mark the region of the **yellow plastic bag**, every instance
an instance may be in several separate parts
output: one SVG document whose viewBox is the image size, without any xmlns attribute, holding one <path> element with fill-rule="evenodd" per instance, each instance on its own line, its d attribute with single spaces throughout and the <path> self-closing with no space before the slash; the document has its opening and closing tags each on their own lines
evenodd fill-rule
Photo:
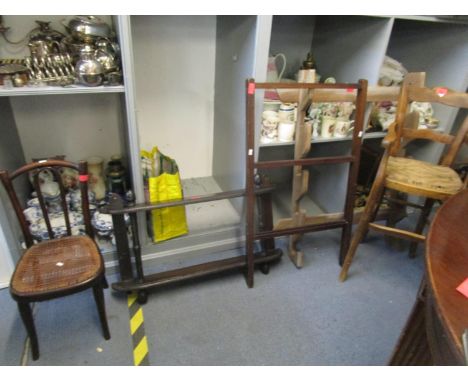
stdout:
<svg viewBox="0 0 468 382">
<path fill-rule="evenodd" d="M 141 154 L 144 165 L 145 188 L 147 187 L 147 196 L 151 203 L 179 200 L 183 198 L 182 188 L 178 169 L 175 161 L 159 152 L 158 148 L 155 146 L 151 152 L 142 151 Z M 176 206 L 157 209 L 151 211 L 151 223 L 154 241 L 159 242 L 180 236 L 188 233 L 188 228 L 186 220 L 185 206 Z"/>
</svg>

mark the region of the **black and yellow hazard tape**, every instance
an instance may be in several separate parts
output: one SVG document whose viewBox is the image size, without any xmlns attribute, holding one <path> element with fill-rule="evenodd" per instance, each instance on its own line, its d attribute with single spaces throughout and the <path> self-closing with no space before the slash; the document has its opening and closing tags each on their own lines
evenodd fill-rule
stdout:
<svg viewBox="0 0 468 382">
<path fill-rule="evenodd" d="M 130 332 L 132 337 L 134 364 L 136 366 L 149 366 L 149 352 L 147 338 L 145 333 L 143 312 L 142 308 L 138 302 L 136 293 L 132 293 L 128 295 L 128 306 L 130 317 Z"/>
</svg>

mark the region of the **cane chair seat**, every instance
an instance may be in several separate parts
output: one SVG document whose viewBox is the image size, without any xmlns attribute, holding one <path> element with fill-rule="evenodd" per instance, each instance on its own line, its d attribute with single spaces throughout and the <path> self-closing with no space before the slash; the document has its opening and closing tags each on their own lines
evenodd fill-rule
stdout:
<svg viewBox="0 0 468 382">
<path fill-rule="evenodd" d="M 386 170 L 385 186 L 400 191 L 441 200 L 445 199 L 455 194 L 463 188 L 463 184 L 458 174 L 451 167 L 437 165 L 413 159 L 400 157 L 389 157 Z"/>
<path fill-rule="evenodd" d="M 87 236 L 69 236 L 38 243 L 29 248 L 20 259 L 11 280 L 11 292 L 13 296 L 26 297 L 42 296 L 46 294 L 86 285 L 96 279 L 102 271 L 102 258 L 93 240 Z"/>
</svg>

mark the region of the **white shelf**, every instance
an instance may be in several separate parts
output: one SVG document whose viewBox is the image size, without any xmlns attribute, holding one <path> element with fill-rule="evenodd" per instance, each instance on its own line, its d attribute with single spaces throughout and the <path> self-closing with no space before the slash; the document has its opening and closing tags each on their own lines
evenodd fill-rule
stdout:
<svg viewBox="0 0 468 382">
<path fill-rule="evenodd" d="M 8 89 L 5 89 L 4 86 L 0 86 L 0 96 L 6 97 L 15 96 L 27 96 L 50 95 L 79 94 L 87 94 L 110 93 L 125 93 L 124 85 L 111 86 L 83 87 L 85 86 L 71 85 L 73 86 L 62 87 L 58 86 L 34 87 L 29 87 L 27 86 Z"/>
<path fill-rule="evenodd" d="M 336 137 L 326 138 L 322 138 L 320 137 L 312 139 L 311 143 L 313 144 L 333 142 L 348 141 L 352 140 L 352 136 L 349 136 L 341 138 Z M 277 141 L 279 142 L 275 142 L 266 144 L 260 144 L 259 147 L 267 147 L 288 146 L 293 146 L 295 142 L 294 141 L 288 142 L 283 142 Z M 368 139 L 383 138 L 388 133 L 384 132 L 373 132 L 364 134 L 364 139 Z"/>
</svg>

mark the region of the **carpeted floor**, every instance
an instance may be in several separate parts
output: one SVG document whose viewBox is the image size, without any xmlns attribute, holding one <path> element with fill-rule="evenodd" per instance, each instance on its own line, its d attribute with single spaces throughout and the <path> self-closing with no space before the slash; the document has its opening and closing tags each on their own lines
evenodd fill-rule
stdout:
<svg viewBox="0 0 468 382">
<path fill-rule="evenodd" d="M 306 235 L 302 247 L 306 253 L 304 268 L 298 271 L 285 254 L 278 264 L 272 266 L 268 276 L 256 271 L 254 289 L 247 289 L 243 275 L 237 273 L 158 289 L 151 293 L 147 304 L 143 306 L 151 365 L 380 365 L 386 364 L 413 304 L 423 271 L 422 245 L 417 259 L 409 259 L 406 251 L 395 251 L 388 247 L 381 235 L 370 233 L 367 242 L 360 246 L 347 281 L 343 283 L 338 282 L 339 266 L 337 260 L 340 236 L 337 230 Z M 35 314 L 41 353 L 39 361 L 32 361 L 29 353 L 24 363 L 31 365 L 133 365 L 126 296 L 107 289 L 106 304 L 112 339 L 108 341 L 103 340 L 91 290 L 62 299 L 35 304 Z M 0 295 L 2 329 L 0 333 L 0 365 L 21 365 L 25 339 L 25 333 L 14 303 L 6 290 L 1 290 Z M 279 245 L 285 249 L 286 240 L 278 240 Z M 109 275 L 109 283 L 116 280 L 116 275 Z"/>
</svg>

